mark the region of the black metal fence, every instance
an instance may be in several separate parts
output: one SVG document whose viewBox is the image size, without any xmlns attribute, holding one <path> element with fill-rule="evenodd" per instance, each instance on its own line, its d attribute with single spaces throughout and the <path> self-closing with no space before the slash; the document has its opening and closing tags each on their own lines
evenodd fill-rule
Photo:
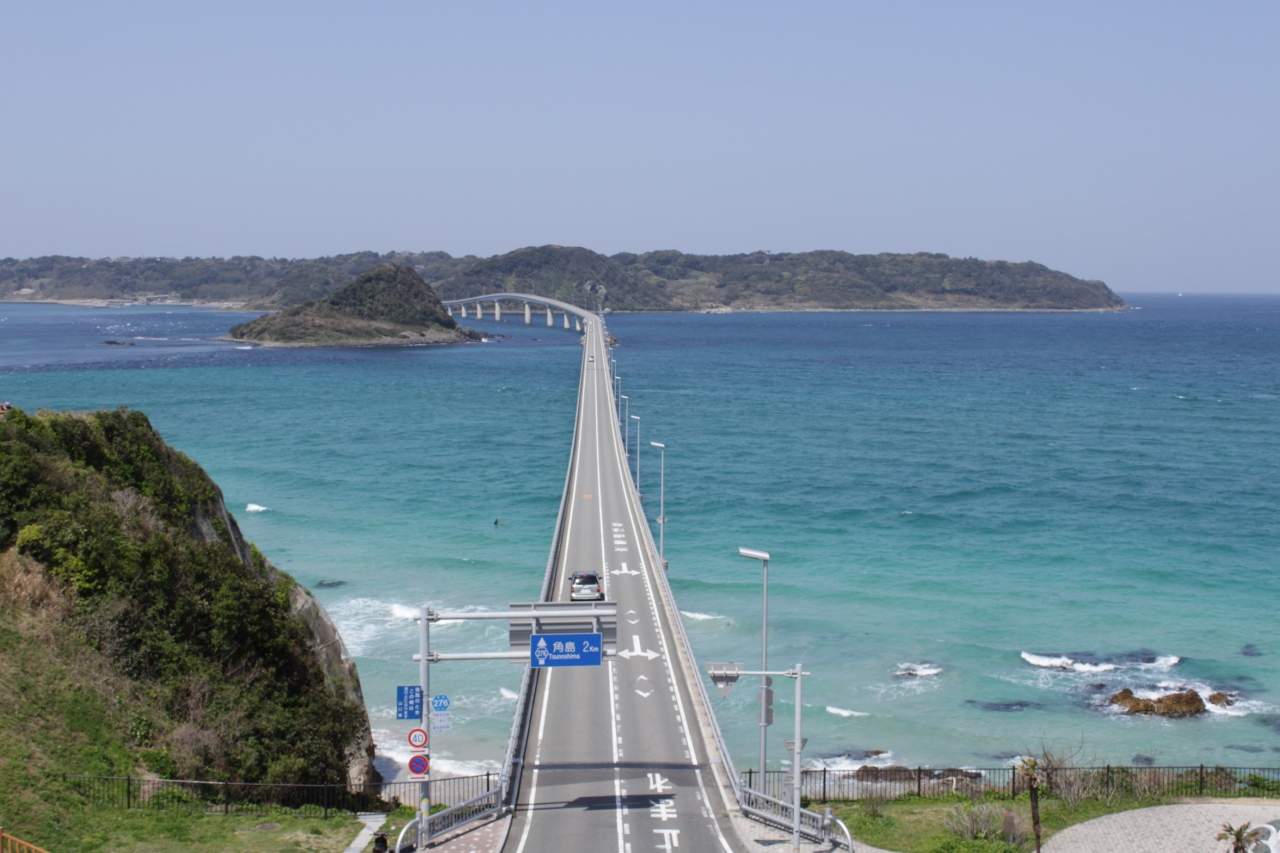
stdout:
<svg viewBox="0 0 1280 853">
<path fill-rule="evenodd" d="M 1111 766 L 1041 768 L 1042 788 L 1047 794 L 1075 802 L 1091 799 L 1203 796 L 1280 796 L 1280 768 L 1243 768 L 1199 765 L 1189 767 Z M 815 769 L 802 771 L 802 796 L 816 802 L 848 801 L 872 798 L 893 800 L 907 796 L 940 797 L 954 794 L 1015 796 L 1027 790 L 1027 779 L 1013 767 L 979 769 L 890 766 L 864 766 L 854 770 Z M 787 799 L 791 796 L 786 771 L 768 771 L 762 781 L 759 772 L 749 769 L 741 774 L 741 781 L 748 787 L 775 798 Z"/>
<path fill-rule="evenodd" d="M 93 807 L 154 810 L 181 808 L 212 814 L 266 816 L 275 813 L 287 813 L 327 818 L 332 814 L 368 812 L 390 812 L 400 805 L 417 806 L 420 787 L 419 782 L 393 782 L 362 786 L 253 783 L 66 775 L 64 779 Z M 431 781 L 431 799 L 434 804 L 455 805 L 472 799 L 492 789 L 498 782 L 497 774 L 486 773 L 482 775 L 436 779 Z"/>
</svg>

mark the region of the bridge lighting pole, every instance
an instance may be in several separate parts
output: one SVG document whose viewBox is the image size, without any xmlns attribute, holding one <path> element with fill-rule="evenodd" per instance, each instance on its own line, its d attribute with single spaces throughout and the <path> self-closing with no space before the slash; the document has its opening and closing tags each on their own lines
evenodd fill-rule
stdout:
<svg viewBox="0 0 1280 853">
<path fill-rule="evenodd" d="M 640 484 L 640 461 L 641 439 L 640 416 L 630 416 L 630 418 L 637 421 L 637 447 L 636 470 L 636 490 L 642 497 L 642 490 Z"/>
<path fill-rule="evenodd" d="M 667 564 L 665 558 L 665 444 L 651 441 L 651 446 L 658 448 L 661 452 L 660 475 L 660 513 L 657 520 L 660 526 L 660 558 L 665 572 Z"/>
<path fill-rule="evenodd" d="M 624 455 L 629 458 L 629 451 L 630 447 L 629 440 L 629 398 L 625 395 L 621 395 L 620 400 L 625 401 L 625 414 L 623 415 L 624 435 Z"/>
<path fill-rule="evenodd" d="M 742 557 L 761 560 L 763 568 L 762 644 L 761 659 L 761 671 L 767 670 L 768 582 L 768 572 L 770 556 L 768 552 L 740 547 L 738 552 Z M 759 765 L 762 782 L 761 791 L 766 790 L 762 780 L 767 779 L 766 771 L 767 736 L 769 704 L 766 700 L 772 679 L 767 675 L 761 675 L 759 723 L 760 727 L 759 742 Z"/>
</svg>

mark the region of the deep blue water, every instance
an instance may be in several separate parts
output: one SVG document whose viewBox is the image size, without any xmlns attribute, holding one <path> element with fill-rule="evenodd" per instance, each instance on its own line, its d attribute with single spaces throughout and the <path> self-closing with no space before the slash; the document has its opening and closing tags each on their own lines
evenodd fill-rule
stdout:
<svg viewBox="0 0 1280 853">
<path fill-rule="evenodd" d="M 843 766 L 849 751 L 889 749 L 880 762 L 993 766 L 1046 740 L 1121 764 L 1141 754 L 1162 763 L 1275 764 L 1280 761 L 1280 646 L 1271 609 L 1280 592 L 1280 298 L 1133 296 L 1137 310 L 1121 314 L 845 314 L 613 315 L 608 320 L 631 413 L 642 415 L 641 476 L 650 516 L 657 517 L 657 460 L 648 441 L 667 443 L 667 550 L 672 583 L 699 659 L 759 661 L 759 565 L 735 556 L 739 545 L 771 551 L 771 658 L 815 673 L 806 690 L 805 726 L 811 753 Z M 402 732 L 392 717 L 394 686 L 415 678 L 413 604 L 490 608 L 533 597 L 539 587 L 569 451 L 579 350 L 574 333 L 519 323 L 468 322 L 507 336 L 488 344 L 414 349 L 246 349 L 210 340 L 247 315 L 176 308 L 89 309 L 9 304 L 0 309 L 0 397 L 27 409 L 135 406 L 220 483 L 241 525 L 267 556 L 314 590 L 334 616 L 359 664 L 378 739 L 395 755 Z M 437 742 L 460 771 L 500 756 L 520 669 L 507 663 L 436 666 L 435 685 L 454 697 L 454 728 Z M 1100 703 L 1122 685 L 1154 692 L 1184 685 L 1235 692 L 1237 703 L 1197 720 L 1121 718 Z M 752 690 L 715 703 L 740 765 L 754 763 Z M 501 648 L 505 631 L 455 623 L 436 632 L 440 647 Z M 777 755 L 793 709 L 780 692 Z M 129 337 L 136 347 L 106 347 L 101 341 Z"/>
</svg>

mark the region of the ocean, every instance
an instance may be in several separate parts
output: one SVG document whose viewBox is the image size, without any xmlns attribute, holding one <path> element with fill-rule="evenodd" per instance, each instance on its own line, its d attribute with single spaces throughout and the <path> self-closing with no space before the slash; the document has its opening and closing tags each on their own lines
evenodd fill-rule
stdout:
<svg viewBox="0 0 1280 853">
<path fill-rule="evenodd" d="M 759 663 L 760 564 L 736 556 L 740 546 L 770 551 L 770 663 L 809 670 L 803 712 L 808 757 L 831 768 L 878 764 L 993 767 L 1046 746 L 1100 762 L 1269 766 L 1280 764 L 1280 646 L 1270 604 L 1280 598 L 1280 297 L 1131 295 L 1129 313 L 839 313 L 610 315 L 622 390 L 641 423 L 640 480 L 650 518 L 658 517 L 659 458 L 649 441 L 666 443 L 666 552 L 672 585 L 698 660 Z M 357 661 L 385 773 L 395 775 L 408 724 L 394 720 L 395 685 L 416 682 L 414 608 L 487 609 L 537 597 L 569 455 L 580 352 L 575 333 L 520 322 L 466 321 L 496 338 L 483 344 L 395 349 L 265 349 L 212 340 L 250 315 L 172 306 L 97 309 L 50 305 L 0 304 L 0 397 L 28 410 L 134 407 L 216 479 L 247 537 L 323 601 Z M 432 691 L 450 694 L 452 729 L 432 739 L 439 770 L 462 774 L 497 768 L 522 670 L 502 661 L 434 666 Z M 1105 700 L 1125 686 L 1145 696 L 1187 687 L 1231 694 L 1234 704 L 1188 720 L 1121 716 Z M 712 700 L 739 768 L 755 765 L 754 689 Z M 458 621 L 432 630 L 439 652 L 504 648 L 506 628 Z M 770 765 L 776 767 L 795 712 L 788 689 L 779 689 Z"/>
</svg>

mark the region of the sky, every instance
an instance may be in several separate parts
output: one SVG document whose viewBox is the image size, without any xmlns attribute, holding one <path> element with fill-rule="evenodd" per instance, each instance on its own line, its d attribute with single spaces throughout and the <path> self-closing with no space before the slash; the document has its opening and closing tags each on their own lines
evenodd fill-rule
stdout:
<svg viewBox="0 0 1280 853">
<path fill-rule="evenodd" d="M 927 251 L 1010 261 L 1033 260 L 1122 291 L 1280 292 L 1275 254 L 1280 228 L 1280 3 L 898 2 L 393 3 L 258 2 L 249 3 L 3 3 L 0 63 L 0 255 L 310 257 L 370 249 L 493 255 L 531 244 L 581 245 L 607 254 L 671 248 L 694 253 L 836 249 L 859 253 Z"/>
</svg>

